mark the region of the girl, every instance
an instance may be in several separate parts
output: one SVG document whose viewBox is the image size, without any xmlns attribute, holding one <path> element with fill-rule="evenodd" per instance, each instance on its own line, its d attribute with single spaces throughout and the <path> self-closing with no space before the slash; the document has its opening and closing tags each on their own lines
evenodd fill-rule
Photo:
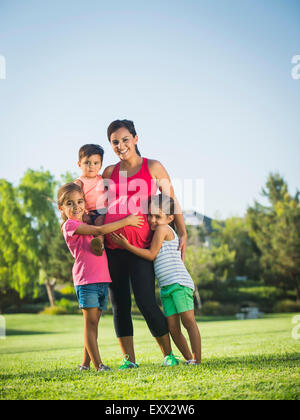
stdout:
<svg viewBox="0 0 300 420">
<path fill-rule="evenodd" d="M 168 225 L 174 220 L 175 208 L 175 203 L 173 199 L 167 196 L 161 194 L 150 198 L 149 203 L 149 210 L 148 221 L 151 230 L 155 232 L 149 249 L 141 249 L 131 245 L 123 235 L 114 233 L 110 235 L 115 243 L 138 256 L 154 262 L 154 268 L 161 290 L 161 298 L 165 314 L 167 318 L 169 330 L 176 345 L 186 360 L 187 364 L 201 364 L 201 339 L 194 315 L 194 304 L 193 300 L 194 288 L 194 284 L 181 259 L 180 252 L 178 249 L 178 238 L 176 232 Z M 189 336 L 193 355 L 191 353 L 186 340 L 181 331 L 180 320 L 187 331 Z"/>
<path fill-rule="evenodd" d="M 98 325 L 102 311 L 106 309 L 108 296 L 108 286 L 111 281 L 107 264 L 107 259 L 105 251 L 101 257 L 93 255 L 91 247 L 91 241 L 94 235 L 105 234 L 110 233 L 125 226 L 134 226 L 138 228 L 143 225 L 143 218 L 135 215 L 131 215 L 116 222 L 102 226 L 98 226 L 88 225 L 83 222 L 83 216 L 85 212 L 85 205 L 84 194 L 81 188 L 75 183 L 68 183 L 61 187 L 58 192 L 58 206 L 63 220 L 62 231 L 68 247 L 75 260 L 72 272 L 77 297 L 84 316 L 84 356 L 82 365 L 80 367 L 81 370 L 89 369 L 90 362 L 91 360 L 97 371 L 105 371 L 110 369 L 102 363 L 97 342 L 98 334 Z"/>
<path fill-rule="evenodd" d="M 116 120 L 111 123 L 107 130 L 107 136 L 113 150 L 120 160 L 116 165 L 107 166 L 102 175 L 108 186 L 108 210 L 106 214 L 105 223 L 109 223 L 118 220 L 131 212 L 136 212 L 138 208 L 145 221 L 142 229 L 127 227 L 118 232 L 123 234 L 131 244 L 139 248 L 144 249 L 150 246 L 153 234 L 150 229 L 147 222 L 147 203 L 150 196 L 155 194 L 158 188 L 163 192 L 173 197 L 174 193 L 168 173 L 160 162 L 141 157 L 140 153 L 137 147 L 138 138 L 133 122 L 128 120 Z M 133 334 L 133 325 L 131 315 L 131 296 L 130 283 L 139 309 L 144 317 L 151 332 L 158 344 L 165 358 L 164 365 L 171 366 L 178 364 L 172 353 L 167 321 L 156 302 L 155 295 L 155 279 L 153 263 L 137 256 L 123 249 L 111 240 L 110 236 L 106 235 L 105 244 L 111 278 L 110 293 L 113 311 L 115 329 L 125 360 L 119 369 L 136 368 Z M 187 236 L 182 213 L 179 210 L 174 218 L 180 239 L 179 247 L 183 258 L 185 249 Z"/>
</svg>

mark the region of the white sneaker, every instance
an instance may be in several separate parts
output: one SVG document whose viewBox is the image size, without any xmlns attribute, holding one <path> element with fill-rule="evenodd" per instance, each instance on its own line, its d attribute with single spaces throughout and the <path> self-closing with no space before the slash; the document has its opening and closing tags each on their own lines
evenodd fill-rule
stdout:
<svg viewBox="0 0 300 420">
<path fill-rule="evenodd" d="M 184 364 L 189 365 L 200 365 L 201 363 L 196 362 L 196 360 L 194 359 L 190 359 L 192 360 L 188 360 L 184 362 Z"/>
<path fill-rule="evenodd" d="M 100 364 L 98 370 L 97 368 L 98 373 L 100 371 L 111 371 L 111 367 L 110 369 L 109 367 L 102 364 Z"/>
<path fill-rule="evenodd" d="M 86 366 L 80 365 L 78 367 L 80 371 L 89 371 L 90 370 L 90 366 Z"/>
</svg>

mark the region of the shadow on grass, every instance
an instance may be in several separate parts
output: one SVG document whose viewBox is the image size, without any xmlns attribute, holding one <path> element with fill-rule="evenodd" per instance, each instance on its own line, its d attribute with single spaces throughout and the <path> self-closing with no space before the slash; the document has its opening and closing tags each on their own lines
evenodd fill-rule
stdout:
<svg viewBox="0 0 300 420">
<path fill-rule="evenodd" d="M 298 352 L 282 355 L 275 354 L 261 355 L 250 355 L 238 357 L 216 358 L 203 361 L 202 365 L 197 366 L 185 365 L 181 364 L 177 367 L 167 368 L 162 366 L 161 363 L 141 363 L 139 369 L 130 369 L 125 371 L 121 371 L 111 363 L 112 372 L 102 372 L 101 375 L 110 375 L 114 377 L 114 380 L 121 380 L 124 374 L 124 380 L 128 381 L 128 376 L 133 377 L 152 374 L 161 374 L 161 380 L 165 382 L 166 376 L 176 374 L 176 376 L 192 374 L 196 371 L 203 371 L 204 375 L 206 370 L 211 374 L 217 374 L 219 371 L 224 373 L 224 369 L 228 369 L 228 378 L 233 374 L 232 370 L 237 369 L 251 369 L 253 370 L 274 369 L 300 366 L 300 357 Z M 87 375 L 86 379 L 90 378 L 93 376 L 97 377 L 100 375 L 91 367 L 91 372 L 80 372 L 76 366 L 72 367 L 61 367 L 61 365 L 56 368 L 49 370 L 44 369 L 40 370 L 33 370 L 18 375 L 14 374 L 0 374 L 0 379 L 3 384 L 7 381 L 12 380 L 29 380 L 34 381 L 38 379 L 45 382 L 52 382 L 56 380 L 60 382 L 82 380 Z"/>
<path fill-rule="evenodd" d="M 239 357 L 215 358 L 209 359 L 204 361 L 202 366 L 211 370 L 223 369 L 227 367 L 231 368 L 235 367 L 244 368 L 267 369 L 267 368 L 278 367 L 281 365 L 284 367 L 292 365 L 294 365 L 296 361 L 300 367 L 300 354 L 295 352 L 284 355 L 277 354 L 257 355 L 248 355 Z"/>
<path fill-rule="evenodd" d="M 196 321 L 200 323 L 214 322 L 233 321 L 239 321 L 234 317 L 236 316 L 209 316 L 195 315 Z M 142 315 L 136 314 L 132 314 L 132 318 L 133 320 L 144 321 L 144 319 Z"/>
<path fill-rule="evenodd" d="M 10 329 L 6 329 L 6 336 L 10 336 L 27 335 L 33 335 L 50 334 L 57 334 L 57 332 L 53 331 L 34 331 L 24 330 Z"/>
<path fill-rule="evenodd" d="M 62 351 L 75 350 L 82 349 L 82 346 L 74 346 L 70 347 L 60 347 L 62 348 L 56 347 L 51 348 L 49 347 L 40 349 L 20 350 L 15 351 L 15 350 L 12 351 L 8 350 L 4 350 L 6 351 L 1 354 L 9 355 L 16 354 L 35 353 L 47 352 L 56 351 Z"/>
</svg>

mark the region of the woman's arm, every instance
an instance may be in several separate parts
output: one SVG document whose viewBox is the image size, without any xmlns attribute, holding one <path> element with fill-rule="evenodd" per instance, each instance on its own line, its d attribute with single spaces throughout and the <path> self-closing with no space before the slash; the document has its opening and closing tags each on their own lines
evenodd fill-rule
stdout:
<svg viewBox="0 0 300 420">
<path fill-rule="evenodd" d="M 180 241 L 179 249 L 181 250 L 182 260 L 184 261 L 186 249 L 187 235 L 184 219 L 181 207 L 175 195 L 173 187 L 169 176 L 167 171 L 159 161 L 153 160 L 148 160 L 149 166 L 149 170 L 151 175 L 157 182 L 159 190 L 163 193 L 173 198 L 175 202 L 176 207 L 175 222 L 177 228 L 178 234 Z"/>
<path fill-rule="evenodd" d="M 114 169 L 116 165 L 111 165 L 107 167 L 106 167 L 104 171 L 103 172 L 102 177 L 104 180 L 108 180 L 110 179 Z"/>
<path fill-rule="evenodd" d="M 112 232 L 111 236 L 112 240 L 118 245 L 140 257 L 150 261 L 153 261 L 157 256 L 161 248 L 162 244 L 166 237 L 169 231 L 166 226 L 159 226 L 156 230 L 153 237 L 150 249 L 142 249 L 134 246 L 130 244 L 126 238 L 120 234 L 118 235 Z"/>
<path fill-rule="evenodd" d="M 83 235 L 98 235 L 102 234 L 103 235 L 111 233 L 117 230 L 129 225 L 141 228 L 140 227 L 144 224 L 144 220 L 143 216 L 131 215 L 115 222 L 100 226 L 89 225 L 83 224 L 79 225 L 75 233 Z"/>
</svg>

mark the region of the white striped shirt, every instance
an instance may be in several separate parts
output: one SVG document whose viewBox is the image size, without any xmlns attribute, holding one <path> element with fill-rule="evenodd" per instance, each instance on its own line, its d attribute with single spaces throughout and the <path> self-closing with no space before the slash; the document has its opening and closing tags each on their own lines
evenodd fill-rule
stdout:
<svg viewBox="0 0 300 420">
<path fill-rule="evenodd" d="M 175 238 L 170 241 L 164 241 L 160 250 L 154 262 L 154 266 L 155 274 L 158 280 L 160 287 L 162 287 L 176 283 L 190 288 L 195 290 L 194 283 L 192 279 L 181 258 L 181 252 L 182 251 L 178 250 L 179 244 L 179 240 L 177 235 L 175 231 L 168 225 L 174 234 Z"/>
</svg>

